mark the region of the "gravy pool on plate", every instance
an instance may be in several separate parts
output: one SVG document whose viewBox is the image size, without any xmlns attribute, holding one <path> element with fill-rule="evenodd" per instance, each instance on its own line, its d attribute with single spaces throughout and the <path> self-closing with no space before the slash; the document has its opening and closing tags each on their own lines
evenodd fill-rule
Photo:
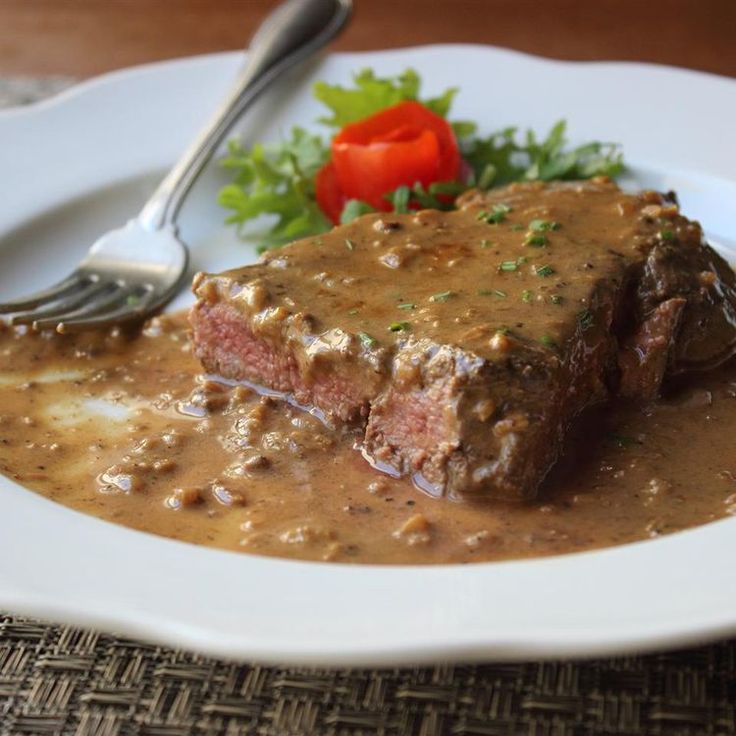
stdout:
<svg viewBox="0 0 736 736">
<path fill-rule="evenodd" d="M 330 431 L 315 417 L 268 396 L 206 377 L 192 353 L 184 314 L 155 319 L 141 334 L 33 335 L 0 328 L 0 471 L 25 486 L 64 505 L 134 528 L 190 542 L 272 556 L 360 563 L 459 563 L 560 554 L 651 538 L 736 513 L 736 466 L 731 447 L 736 431 L 736 366 L 732 362 L 712 372 L 698 374 L 656 403 L 611 407 L 585 417 L 536 502 L 453 502 L 424 495 L 405 480 L 377 474 L 354 449 L 355 436 L 348 431 Z"/>
</svg>

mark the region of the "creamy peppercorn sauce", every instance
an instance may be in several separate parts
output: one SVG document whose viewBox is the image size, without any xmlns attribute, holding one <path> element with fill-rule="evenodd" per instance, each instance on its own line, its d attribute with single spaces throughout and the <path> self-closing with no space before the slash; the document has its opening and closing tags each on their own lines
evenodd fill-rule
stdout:
<svg viewBox="0 0 736 736">
<path fill-rule="evenodd" d="M 666 398 L 645 406 L 621 406 L 588 415 L 570 438 L 567 450 L 533 502 L 455 502 L 422 494 L 409 481 L 379 474 L 356 452 L 352 433 L 328 429 L 319 419 L 276 398 L 204 375 L 191 353 L 185 314 L 157 318 L 139 334 L 33 335 L 5 328 L 0 334 L 0 470 L 22 485 L 74 509 L 145 531 L 189 542 L 271 556 L 359 563 L 435 563 L 468 562 L 551 555 L 642 540 L 700 524 L 736 512 L 736 468 L 731 441 L 736 432 L 736 365 L 731 363 L 677 388 Z"/>
<path fill-rule="evenodd" d="M 365 427 L 293 405 L 283 395 L 205 373 L 194 356 L 186 314 L 158 316 L 140 331 L 74 335 L 36 334 L 0 325 L 0 472 L 61 504 L 134 528 L 194 543 L 278 557 L 360 563 L 427 564 L 484 561 L 560 554 L 651 538 L 736 513 L 736 466 L 731 447 L 736 428 L 736 361 L 668 383 L 663 399 L 623 402 L 588 410 L 568 436 L 564 452 L 533 500 L 495 500 L 471 495 L 461 500 L 432 497 L 405 479 L 380 473 L 360 453 Z M 675 238 L 699 238 L 699 228 L 657 197 L 626 197 L 605 181 L 585 185 L 619 214 L 597 222 L 583 204 L 568 206 L 576 188 L 562 186 L 531 204 L 508 189 L 502 206 L 481 209 L 472 216 L 424 211 L 405 219 L 402 229 L 382 228 L 382 216 L 371 216 L 338 233 L 344 242 L 321 267 L 321 238 L 311 239 L 314 263 L 302 244 L 298 266 L 288 267 L 293 250 L 273 252 L 261 268 L 280 271 L 279 294 L 270 294 L 249 271 L 242 280 L 235 271 L 199 284 L 218 299 L 236 303 L 264 333 L 277 328 L 294 295 L 314 313 L 294 324 L 296 342 L 317 324 L 323 339 L 307 341 L 307 358 L 321 359 L 344 348 L 380 372 L 391 351 L 407 337 L 454 344 L 493 361 L 518 348 L 550 354 L 581 331 L 596 336 L 584 321 L 597 319 L 590 284 L 616 278 L 622 261 L 666 227 Z M 403 274 L 394 290 L 365 276 L 383 272 Z"/>
<path fill-rule="evenodd" d="M 198 301 L 191 314 L 198 357 L 210 372 L 291 392 L 301 404 L 317 407 L 330 421 L 365 423 L 363 453 L 382 470 L 410 475 L 429 493 L 459 498 L 481 495 L 514 499 L 533 497 L 558 456 L 571 420 L 588 405 L 606 400 L 621 384 L 629 396 L 656 395 L 664 373 L 724 360 L 736 347 L 736 285 L 728 265 L 703 243 L 701 226 L 682 217 L 673 199 L 651 191 L 628 195 L 604 178 L 582 182 L 522 183 L 461 196 L 458 210 L 367 215 L 332 231 L 270 252 L 259 263 L 219 274 L 200 274 L 193 285 Z"/>
<path fill-rule="evenodd" d="M 325 354 L 341 351 L 350 334 L 370 337 L 370 367 L 380 364 L 382 347 L 393 347 L 407 339 L 428 339 L 437 344 L 459 344 L 484 360 L 504 361 L 510 340 L 520 342 L 516 349 L 564 345 L 577 329 L 580 312 L 591 297 L 592 285 L 618 279 L 630 263 L 646 259 L 646 246 L 665 227 L 673 237 L 691 238 L 690 231 L 701 232 L 698 225 L 681 217 L 676 204 L 663 205 L 661 195 L 651 191 L 629 196 L 604 177 L 582 182 L 516 184 L 488 192 L 470 192 L 459 200 L 464 209 L 445 212 L 425 209 L 409 217 L 370 215 L 356 220 L 331 234 L 305 239 L 284 250 L 269 251 L 260 264 L 195 279 L 195 290 L 203 300 L 225 300 L 256 321 L 263 334 L 282 329 L 281 323 L 307 304 L 309 315 L 298 312 L 291 331 L 306 335 L 315 322 L 320 331 L 318 340 L 309 340 L 307 358 L 325 359 Z M 342 247 L 327 247 L 327 240 L 339 235 Z M 511 333 L 510 339 L 493 340 L 499 334 Z M 354 348 L 361 351 L 367 345 L 355 340 Z"/>
</svg>

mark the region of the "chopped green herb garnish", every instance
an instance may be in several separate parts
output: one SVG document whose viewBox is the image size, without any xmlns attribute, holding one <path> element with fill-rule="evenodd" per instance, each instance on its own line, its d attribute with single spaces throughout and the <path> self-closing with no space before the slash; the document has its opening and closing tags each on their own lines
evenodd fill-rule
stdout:
<svg viewBox="0 0 736 736">
<path fill-rule="evenodd" d="M 353 316 L 358 314 L 359 312 L 360 311 L 356 308 L 355 308 L 348 311 L 348 315 L 349 315 Z"/>
<path fill-rule="evenodd" d="M 533 299 L 533 295 L 532 291 L 526 289 L 522 291 L 522 296 L 521 294 L 522 301 L 526 303 L 530 303 Z"/>
<path fill-rule="evenodd" d="M 373 348 L 377 344 L 377 340 L 367 333 L 365 332 L 361 332 L 357 334 L 357 336 L 363 346 L 368 349 Z"/>
<path fill-rule="evenodd" d="M 611 433 L 608 435 L 608 439 L 619 447 L 623 449 L 640 443 L 636 438 L 629 436 L 622 435 L 615 433 Z"/>
<path fill-rule="evenodd" d="M 503 271 L 512 272 L 517 270 L 519 266 L 525 263 L 527 259 L 524 257 L 520 257 L 513 261 L 504 261 L 499 264 L 498 269 L 499 271 Z"/>
<path fill-rule="evenodd" d="M 506 326 L 501 326 L 496 329 L 496 334 L 504 335 L 508 335 L 510 332 L 510 328 Z"/>
<path fill-rule="evenodd" d="M 578 313 L 577 317 L 578 323 L 583 331 L 587 331 L 591 327 L 594 325 L 594 317 L 592 313 L 589 309 L 585 309 Z"/>
<path fill-rule="evenodd" d="M 405 321 L 395 321 L 390 324 L 388 329 L 392 332 L 406 331 L 410 330 L 410 323 Z"/>
<path fill-rule="evenodd" d="M 546 335 L 543 335 L 539 340 L 539 342 L 547 347 L 555 347 L 556 345 L 555 341 L 550 337 Z"/>
<path fill-rule="evenodd" d="M 411 310 L 416 308 L 416 305 L 412 303 L 402 303 L 397 306 L 398 309 L 405 310 Z"/>
<path fill-rule="evenodd" d="M 456 295 L 456 293 L 452 291 L 445 291 L 432 295 L 429 300 L 432 302 L 444 302 L 451 298 L 451 297 Z"/>
<path fill-rule="evenodd" d="M 515 223 L 510 226 L 510 230 L 515 231 L 520 231 L 524 229 L 523 225 L 519 223 Z"/>
<path fill-rule="evenodd" d="M 345 244 L 348 250 L 350 251 L 354 251 L 355 249 L 355 242 L 348 238 L 345 239 Z"/>
<path fill-rule="evenodd" d="M 563 297 L 559 295 L 551 295 L 550 299 L 552 303 L 558 305 L 563 303 Z"/>
<path fill-rule="evenodd" d="M 533 231 L 540 232 L 551 231 L 560 229 L 561 226 L 559 222 L 554 221 L 550 221 L 539 219 L 533 219 L 529 224 L 529 229 Z"/>
<path fill-rule="evenodd" d="M 479 295 L 486 296 L 494 295 L 504 299 L 507 295 L 506 292 L 499 289 L 491 288 L 493 289 L 480 289 L 478 292 Z"/>
<path fill-rule="evenodd" d="M 503 203 L 499 203 L 494 205 L 491 212 L 483 211 L 479 212 L 477 216 L 477 220 L 485 221 L 490 224 L 499 224 L 505 220 L 508 213 L 513 210 L 510 206 Z"/>
<path fill-rule="evenodd" d="M 409 206 L 411 195 L 411 191 L 408 186 L 402 185 L 392 192 L 383 197 L 392 204 L 393 209 L 396 213 L 405 214 L 409 212 Z"/>
<path fill-rule="evenodd" d="M 671 241 L 675 239 L 675 234 L 672 230 L 666 229 L 660 232 L 661 239 L 667 241 Z"/>
<path fill-rule="evenodd" d="M 493 210 L 491 215 L 488 219 L 488 221 L 493 223 L 498 224 L 504 221 L 508 213 L 512 211 L 512 208 L 508 205 L 503 203 L 499 203 L 494 205 Z"/>
<path fill-rule="evenodd" d="M 551 266 L 547 265 L 537 266 L 535 270 L 536 275 L 540 277 L 545 278 L 555 273 L 555 270 Z"/>
<path fill-rule="evenodd" d="M 549 242 L 547 236 L 543 235 L 537 235 L 529 234 L 524 241 L 525 245 L 535 247 L 542 247 L 546 246 Z"/>
<path fill-rule="evenodd" d="M 447 181 L 443 182 L 434 182 L 425 188 L 419 181 L 411 187 L 403 186 L 391 193 L 387 194 L 384 198 L 393 203 L 395 212 L 404 211 L 397 208 L 397 201 L 401 204 L 402 208 L 434 209 L 444 211 L 455 209 L 454 199 L 469 188 L 466 183 L 456 181 Z M 397 193 L 401 196 L 398 200 L 396 198 Z"/>
<path fill-rule="evenodd" d="M 490 241 L 486 239 L 482 239 L 480 242 L 480 247 L 483 248 L 487 248 L 491 246 L 491 242 Z"/>
<path fill-rule="evenodd" d="M 349 199 L 344 206 L 340 218 L 340 224 L 347 224 L 362 215 L 375 212 L 374 208 L 361 200 L 355 199 Z"/>
</svg>

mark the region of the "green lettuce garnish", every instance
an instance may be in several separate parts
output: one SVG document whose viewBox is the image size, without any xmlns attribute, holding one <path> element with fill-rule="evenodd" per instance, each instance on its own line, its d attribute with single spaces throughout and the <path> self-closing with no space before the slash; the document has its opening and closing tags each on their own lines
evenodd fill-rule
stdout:
<svg viewBox="0 0 736 736">
<path fill-rule="evenodd" d="M 381 110 L 404 101 L 417 101 L 441 117 L 447 117 L 458 88 L 450 88 L 438 97 L 420 100 L 421 79 L 415 70 L 409 68 L 396 77 L 378 78 L 372 69 L 365 69 L 353 76 L 354 87 L 347 88 L 318 81 L 313 88 L 314 97 L 330 110 L 331 115 L 319 118 L 318 122 L 333 128 L 341 128 L 348 124 L 361 120 Z"/>
<path fill-rule="evenodd" d="M 238 140 L 231 140 L 228 145 L 228 154 L 221 162 L 222 166 L 234 172 L 233 182 L 225 186 L 219 192 L 219 204 L 232 211 L 225 223 L 237 225 L 242 233 L 247 224 L 264 215 L 273 216 L 266 232 L 257 235 L 265 248 L 280 245 L 295 239 L 327 231 L 333 226 L 317 205 L 315 193 L 315 175 L 329 157 L 327 145 L 320 136 L 308 133 L 303 128 L 293 127 L 289 138 L 273 144 L 257 144 L 246 150 Z"/>
<path fill-rule="evenodd" d="M 233 172 L 233 181 L 220 190 L 219 203 L 231 212 L 225 222 L 237 226 L 241 235 L 258 239 L 264 249 L 329 230 L 332 225 L 316 203 L 315 175 L 330 158 L 329 142 L 335 130 L 402 101 L 418 101 L 440 116 L 447 118 L 458 89 L 450 88 L 437 97 L 422 99 L 421 78 L 412 68 L 396 76 L 381 78 L 368 68 L 354 74 L 352 86 L 346 87 L 319 82 L 314 85 L 314 95 L 329 111 L 316 122 L 329 129 L 328 138 L 296 126 L 280 141 L 246 148 L 238 141 L 230 141 L 222 166 Z M 404 186 L 386 195 L 394 210 L 403 213 L 413 204 L 426 208 L 451 209 L 454 197 L 472 186 L 487 188 L 517 181 L 591 178 L 600 175 L 616 176 L 625 169 L 619 145 L 594 141 L 571 149 L 567 147 L 565 120 L 556 123 L 546 137 L 539 139 L 533 131 L 520 132 L 516 127 L 505 128 L 486 137 L 477 136 L 477 125 L 471 121 L 451 121 L 463 158 L 471 169 L 466 182 L 436 182 L 425 189 L 422 185 Z M 343 224 L 374 209 L 357 199 L 346 202 L 341 218 Z M 256 232 L 247 227 L 266 215 L 263 230 Z"/>
<path fill-rule="evenodd" d="M 475 185 L 484 189 L 517 181 L 575 179 L 586 179 L 602 175 L 614 177 L 622 173 L 624 168 L 622 155 L 617 144 L 597 142 L 590 142 L 572 149 L 567 149 L 566 122 L 562 120 L 556 123 L 544 139 L 538 140 L 534 132 L 530 130 L 521 135 L 516 127 L 506 128 L 485 138 L 468 138 L 459 140 L 463 157 L 473 168 Z"/>
</svg>

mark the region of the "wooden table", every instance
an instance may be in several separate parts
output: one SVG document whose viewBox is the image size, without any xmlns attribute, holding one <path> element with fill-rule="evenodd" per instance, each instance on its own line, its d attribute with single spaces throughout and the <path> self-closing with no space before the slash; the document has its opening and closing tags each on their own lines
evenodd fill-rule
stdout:
<svg viewBox="0 0 736 736">
<path fill-rule="evenodd" d="M 466 42 L 492 44 L 563 59 L 596 60 L 639 60 L 684 66 L 736 77 L 736 0 L 355 0 L 355 19 L 335 48 L 361 50 L 441 42 Z M 259 19 L 275 4 L 274 0 L 0 0 L 0 74 L 89 76 L 115 68 L 161 59 L 243 47 Z"/>
</svg>

